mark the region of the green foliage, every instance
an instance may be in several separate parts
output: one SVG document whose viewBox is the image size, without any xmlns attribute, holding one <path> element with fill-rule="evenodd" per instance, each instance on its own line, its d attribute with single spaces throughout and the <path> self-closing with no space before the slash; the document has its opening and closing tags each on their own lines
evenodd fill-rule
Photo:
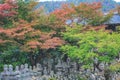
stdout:
<svg viewBox="0 0 120 80">
<path fill-rule="evenodd" d="M 41 10 L 39 16 L 38 21 L 38 25 L 35 26 L 35 29 L 38 29 L 42 31 L 43 32 L 49 32 L 53 31 L 53 27 L 52 27 L 56 19 L 54 15 L 46 15 L 43 10 L 41 13 Z"/>
<path fill-rule="evenodd" d="M 94 26 L 100 25 L 110 20 L 110 19 L 113 15 L 113 13 L 111 12 L 105 16 L 104 15 L 102 16 L 95 16 L 92 20 L 88 20 L 88 23 L 93 25 Z"/>
<path fill-rule="evenodd" d="M 120 34 L 116 33 L 114 33 L 114 32 L 110 34 L 110 33 L 103 30 L 96 31 L 90 30 L 92 31 L 86 31 L 82 32 L 80 27 L 76 27 L 72 28 L 68 27 L 66 28 L 66 32 L 62 33 L 63 37 L 67 42 L 68 40 L 68 44 L 65 44 L 65 45 L 61 47 L 61 49 L 64 53 L 69 55 L 71 58 L 76 59 L 76 58 L 79 59 L 80 62 L 84 64 L 82 65 L 86 68 L 90 67 L 90 64 L 92 64 L 94 60 L 92 60 L 96 57 L 101 62 L 109 62 L 113 60 L 114 60 L 115 57 L 118 56 L 120 45 L 117 44 L 120 44 Z"/>
<path fill-rule="evenodd" d="M 4 0 L 0 0 L 0 4 L 4 2 Z"/>
<path fill-rule="evenodd" d="M 17 4 L 18 4 L 19 8 L 18 6 L 18 18 L 20 18 L 26 20 L 28 15 L 28 7 L 27 9 L 28 4 L 27 6 L 28 3 L 23 2 L 25 1 L 19 0 Z"/>
<path fill-rule="evenodd" d="M 119 71 L 120 73 L 120 63 L 119 62 L 115 62 L 117 63 L 110 65 L 110 67 L 109 67 L 111 71 L 115 72 L 113 71 Z"/>
<path fill-rule="evenodd" d="M 120 26 L 116 26 L 116 30 L 119 34 L 120 32 Z"/>
<path fill-rule="evenodd" d="M 33 11 L 34 6 L 38 3 L 32 0 L 28 0 L 30 1 L 26 2 L 22 0 L 18 0 L 17 2 L 18 8 L 17 10 L 18 14 L 16 18 L 17 19 L 19 20 L 20 19 L 26 20 L 30 22 L 31 21 L 32 21 L 34 15 L 32 15 L 32 14 L 34 10 Z"/>
<path fill-rule="evenodd" d="M 14 66 L 20 65 L 26 63 L 27 62 L 28 64 L 28 60 L 27 55 L 26 53 L 20 53 L 20 51 L 18 47 L 14 46 L 5 46 L 8 48 L 4 48 L 4 49 L 0 54 L 0 64 L 1 62 L 0 67 L 0 71 L 2 71 L 3 67 L 2 69 L 3 65 L 8 64 L 8 65 L 11 64 Z"/>
<path fill-rule="evenodd" d="M 53 77 L 54 78 L 50 78 L 47 80 L 57 80 L 57 79 Z"/>
<path fill-rule="evenodd" d="M 87 80 L 87 78 L 78 77 L 78 80 Z"/>
</svg>

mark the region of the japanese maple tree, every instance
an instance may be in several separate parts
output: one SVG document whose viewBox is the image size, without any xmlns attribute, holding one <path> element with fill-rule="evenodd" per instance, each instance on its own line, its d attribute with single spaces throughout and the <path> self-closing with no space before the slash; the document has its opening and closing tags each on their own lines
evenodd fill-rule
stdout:
<svg viewBox="0 0 120 80">
<path fill-rule="evenodd" d="M 14 24 L 16 27 L 8 29 L 1 28 L 0 31 L 0 36 L 1 38 L 0 43 L 4 44 L 9 43 L 14 45 L 19 46 L 19 47 L 21 50 L 21 51 L 29 53 L 32 53 L 29 55 L 34 55 L 37 52 L 35 51 L 44 50 L 53 49 L 57 47 L 58 46 L 62 45 L 64 42 L 63 40 L 58 37 L 56 37 L 52 36 L 56 33 L 54 32 L 56 31 L 44 32 L 39 29 L 35 29 L 36 23 L 34 22 L 28 23 L 27 21 L 21 20 L 16 24 Z M 35 65 L 35 63 L 32 63 L 32 65 Z M 35 60 L 30 61 L 32 62 Z M 33 52 L 34 54 L 32 54 Z"/>
<path fill-rule="evenodd" d="M 4 55 L 3 59 L 5 61 L 3 63 L 9 64 L 12 59 L 9 59 L 10 61 L 4 59 L 5 58 L 11 56 L 10 58 L 12 58 L 12 56 L 17 60 L 17 57 L 23 56 L 23 59 L 19 59 L 21 62 L 18 61 L 19 65 L 20 63 L 24 63 L 26 60 L 29 61 L 33 66 L 43 58 L 47 56 L 48 50 L 55 50 L 55 49 L 63 44 L 64 44 L 64 40 L 62 40 L 59 36 L 58 32 L 56 30 L 55 25 L 56 27 L 55 17 L 51 15 L 46 15 L 44 12 L 44 11 L 43 7 L 42 7 L 38 9 L 34 9 L 34 8 L 37 3 L 37 2 L 32 1 L 28 2 L 27 3 L 21 0 L 19 0 L 15 2 L 12 0 L 6 0 L 4 3 L 0 4 L 0 18 L 3 18 L 1 19 L 0 20 L 0 47 L 1 53 L 5 53 L 0 55 Z M 16 55 L 18 56 L 16 57 L 11 53 L 16 53 L 19 52 L 20 54 Z M 27 53 L 28 54 L 21 55 L 19 55 L 23 53 Z M 14 52 L 16 51 L 17 49 L 17 52 Z M 27 58 L 24 57 L 27 56 Z M 6 26 L 8 27 L 5 27 Z"/>
</svg>

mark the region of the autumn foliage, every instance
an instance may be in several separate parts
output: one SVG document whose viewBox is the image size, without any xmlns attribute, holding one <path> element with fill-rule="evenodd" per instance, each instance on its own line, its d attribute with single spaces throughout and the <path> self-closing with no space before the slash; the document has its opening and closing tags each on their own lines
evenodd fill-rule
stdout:
<svg viewBox="0 0 120 80">
<path fill-rule="evenodd" d="M 1 33 L 0 37 L 5 37 L 5 39 L 0 41 L 2 42 L 1 43 L 7 42 L 6 40 L 8 39 L 8 42 L 10 42 L 14 43 L 20 46 L 22 50 L 29 52 L 34 51 L 34 49 L 45 49 L 54 48 L 63 44 L 63 40 L 61 40 L 61 39 L 57 37 L 53 37 L 52 35 L 56 33 L 54 32 L 53 31 L 48 33 L 40 31 L 41 30 L 34 29 L 35 24 L 36 25 L 33 21 L 33 23 L 29 23 L 23 20 L 22 20 L 18 23 L 20 24 L 15 25 L 18 26 L 13 28 L 7 29 L 1 28 L 0 31 L 0 35 Z"/>
<path fill-rule="evenodd" d="M 51 13 L 54 14 L 55 14 L 57 18 L 63 20 L 63 21 L 69 19 L 71 19 L 69 18 L 73 16 L 74 17 L 79 17 L 77 16 L 81 17 L 85 17 L 89 18 L 90 16 L 94 17 L 92 16 L 96 16 L 95 15 L 101 7 L 101 4 L 99 3 L 91 3 L 93 4 L 86 3 L 82 3 L 77 6 L 73 5 L 71 6 L 67 4 L 63 4 L 61 8 L 62 9 L 57 9 L 53 12 Z"/>
<path fill-rule="evenodd" d="M 66 20 L 70 20 L 72 21 L 71 23 L 75 22 L 74 21 L 74 19 L 78 19 L 76 22 L 78 23 L 85 22 L 91 25 L 99 25 L 103 23 L 108 20 L 109 20 L 109 19 L 112 14 L 113 13 L 111 13 L 105 16 L 107 17 L 104 17 L 104 15 L 102 11 L 101 10 L 102 6 L 100 2 L 95 2 L 93 3 L 81 3 L 78 5 L 69 5 L 67 4 L 63 5 L 61 9 L 57 9 L 53 12 L 51 13 L 53 14 L 57 17 L 59 21 L 63 21 L 65 23 Z"/>
<path fill-rule="evenodd" d="M 71 6 L 67 4 L 63 4 L 61 8 L 62 9 L 56 9 L 54 12 L 50 13 L 56 15 L 57 18 L 63 21 L 64 21 L 71 18 L 71 15 L 75 13 L 75 12 L 74 8 L 70 7 Z"/>
<path fill-rule="evenodd" d="M 0 17 L 2 17 L 0 18 L 13 16 L 18 13 L 14 10 L 18 7 L 17 6 L 12 0 L 6 0 L 4 4 L 0 4 Z"/>
</svg>

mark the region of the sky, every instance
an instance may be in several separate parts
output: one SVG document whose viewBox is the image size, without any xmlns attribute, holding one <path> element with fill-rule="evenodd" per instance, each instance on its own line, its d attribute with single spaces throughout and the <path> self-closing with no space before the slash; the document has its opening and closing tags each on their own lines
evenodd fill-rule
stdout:
<svg viewBox="0 0 120 80">
<path fill-rule="evenodd" d="M 64 0 L 37 0 L 42 2 L 47 1 L 66 1 Z M 120 2 L 120 0 L 115 0 L 113 1 Z"/>
<path fill-rule="evenodd" d="M 120 2 L 120 0 L 115 0 L 116 2 Z"/>
</svg>

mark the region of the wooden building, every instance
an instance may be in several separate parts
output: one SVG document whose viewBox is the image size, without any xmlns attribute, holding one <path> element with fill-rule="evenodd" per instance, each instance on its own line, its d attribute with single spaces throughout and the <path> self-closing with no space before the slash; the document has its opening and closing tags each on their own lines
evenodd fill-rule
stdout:
<svg viewBox="0 0 120 80">
<path fill-rule="evenodd" d="M 119 14 L 116 12 L 115 12 L 109 21 L 104 24 L 107 25 L 106 29 L 110 29 L 114 31 L 118 30 L 116 29 L 118 25 L 119 27 L 120 25 L 120 14 Z"/>
</svg>

